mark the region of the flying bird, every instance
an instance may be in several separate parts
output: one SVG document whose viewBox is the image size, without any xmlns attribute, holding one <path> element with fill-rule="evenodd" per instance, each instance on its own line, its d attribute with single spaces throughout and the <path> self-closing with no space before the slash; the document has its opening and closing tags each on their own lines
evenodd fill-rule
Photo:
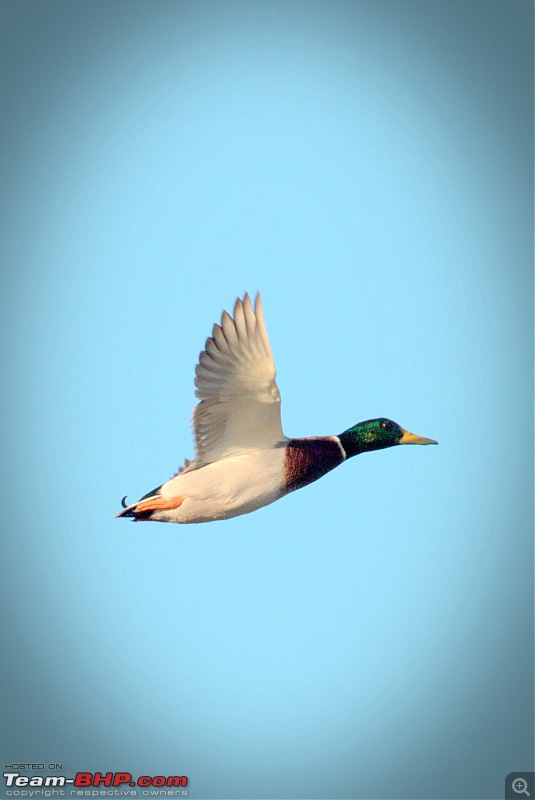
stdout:
<svg viewBox="0 0 535 800">
<path fill-rule="evenodd" d="M 231 518 L 257 510 L 314 481 L 357 454 L 403 444 L 439 444 L 435 440 L 414 435 L 391 420 L 383 417 L 360 422 L 338 435 L 297 438 L 289 438 L 284 435 L 281 423 L 281 397 L 276 381 L 276 370 L 265 326 L 261 297 L 257 294 L 254 307 L 246 293 L 243 300 L 237 299 L 232 317 L 224 310 L 220 324 L 215 324 L 196 365 L 195 393 L 199 401 L 194 410 L 192 421 L 195 445 L 195 459 L 186 462 L 173 477 L 132 505 L 127 506 L 123 497 L 123 509 L 116 516 L 144 520 L 180 523 L 198 523 Z"/>
</svg>

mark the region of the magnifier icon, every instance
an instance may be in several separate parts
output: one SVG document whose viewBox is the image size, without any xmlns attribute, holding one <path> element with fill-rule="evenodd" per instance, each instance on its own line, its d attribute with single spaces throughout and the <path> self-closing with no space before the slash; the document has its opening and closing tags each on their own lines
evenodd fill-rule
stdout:
<svg viewBox="0 0 535 800">
<path fill-rule="evenodd" d="M 530 798 L 530 794 L 527 790 L 527 781 L 523 778 L 517 778 L 512 781 L 512 787 L 513 791 L 517 794 L 522 794 Z"/>
</svg>

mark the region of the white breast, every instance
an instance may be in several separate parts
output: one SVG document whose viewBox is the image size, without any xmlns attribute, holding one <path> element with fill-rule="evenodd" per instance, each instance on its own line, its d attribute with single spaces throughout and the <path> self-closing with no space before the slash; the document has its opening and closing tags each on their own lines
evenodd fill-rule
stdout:
<svg viewBox="0 0 535 800">
<path fill-rule="evenodd" d="M 178 508 L 155 511 L 152 518 L 157 520 L 181 523 L 202 522 L 229 518 L 250 512 L 269 504 L 281 497 L 284 483 L 284 463 L 286 450 L 284 446 L 272 449 L 257 451 L 227 458 L 191 471 L 180 474 L 170 480 L 161 487 L 161 494 L 165 497 L 185 497 L 184 501 Z"/>
</svg>

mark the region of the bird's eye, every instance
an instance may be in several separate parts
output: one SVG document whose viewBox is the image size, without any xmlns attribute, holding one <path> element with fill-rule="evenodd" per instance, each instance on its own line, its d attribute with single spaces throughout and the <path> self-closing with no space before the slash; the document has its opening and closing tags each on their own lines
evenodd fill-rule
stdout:
<svg viewBox="0 0 535 800">
<path fill-rule="evenodd" d="M 385 429 L 387 428 L 387 424 L 386 422 L 382 422 L 381 424 L 381 428 Z"/>
</svg>

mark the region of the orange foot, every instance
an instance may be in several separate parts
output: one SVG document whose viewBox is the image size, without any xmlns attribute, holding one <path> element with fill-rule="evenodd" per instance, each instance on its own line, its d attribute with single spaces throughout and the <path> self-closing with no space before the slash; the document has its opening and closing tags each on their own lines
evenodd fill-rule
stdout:
<svg viewBox="0 0 535 800">
<path fill-rule="evenodd" d="M 158 497 L 154 497 L 137 504 L 134 510 L 135 513 L 140 513 L 152 510 L 166 509 L 179 508 L 184 501 L 185 497 L 174 497 L 170 498 Z"/>
</svg>

